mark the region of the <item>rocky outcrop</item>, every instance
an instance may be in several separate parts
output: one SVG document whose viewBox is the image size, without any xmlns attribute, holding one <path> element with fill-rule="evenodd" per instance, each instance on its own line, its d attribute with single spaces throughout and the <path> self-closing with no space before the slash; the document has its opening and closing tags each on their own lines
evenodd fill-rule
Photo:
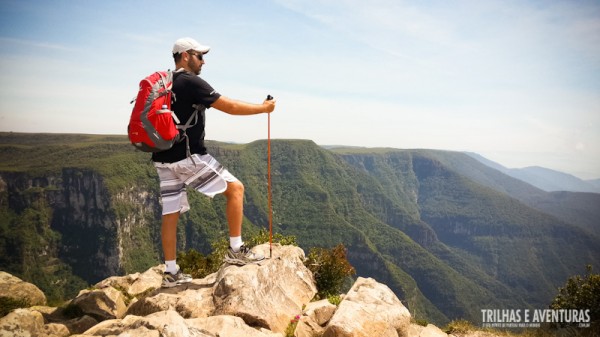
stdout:
<svg viewBox="0 0 600 337">
<path fill-rule="evenodd" d="M 144 272 L 106 279 L 98 283 L 91 289 L 84 290 L 64 308 L 36 307 L 15 310 L 0 320 L 0 336 L 133 336 L 173 336 L 221 337 L 232 336 L 264 337 L 287 336 L 291 326 L 296 325 L 293 335 L 297 337 L 325 336 L 330 337 L 348 336 L 359 337 L 449 336 L 434 326 L 422 327 L 411 323 L 411 314 L 388 287 L 370 278 L 358 278 L 348 293 L 344 295 L 339 307 L 325 300 L 310 302 L 317 291 L 311 272 L 304 266 L 304 252 L 299 247 L 274 245 L 272 257 L 257 264 L 238 266 L 224 264 L 218 272 L 201 279 L 195 279 L 190 283 L 167 289 L 161 288 L 162 266 L 154 267 Z M 269 245 L 262 245 L 254 248 L 268 256 Z"/>
<path fill-rule="evenodd" d="M 6 298 L 15 301 L 21 301 L 31 306 L 40 305 L 46 305 L 46 297 L 42 291 L 36 286 L 12 275 L 2 271 L 0 271 L 0 298 Z"/>
</svg>

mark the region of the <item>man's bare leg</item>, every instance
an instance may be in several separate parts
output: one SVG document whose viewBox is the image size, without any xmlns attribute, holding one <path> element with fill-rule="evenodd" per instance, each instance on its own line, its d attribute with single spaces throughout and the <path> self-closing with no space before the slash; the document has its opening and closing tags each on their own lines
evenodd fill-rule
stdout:
<svg viewBox="0 0 600 337">
<path fill-rule="evenodd" d="M 252 252 L 248 250 L 248 247 L 243 247 L 243 243 L 241 237 L 242 231 L 243 209 L 244 187 L 242 183 L 238 181 L 234 182 L 229 182 L 228 187 L 224 194 L 227 199 L 226 212 L 229 227 L 230 241 L 230 248 L 225 259 L 229 263 L 243 265 L 247 263 L 259 262 L 265 258 L 262 254 Z"/>
<path fill-rule="evenodd" d="M 228 223 L 229 229 L 229 233 L 230 237 L 240 237 L 242 232 L 243 209 L 244 189 L 244 185 L 238 181 L 233 182 L 227 182 L 227 190 L 223 193 L 227 200 L 226 211 L 226 215 Z"/>
<path fill-rule="evenodd" d="M 165 261 L 172 261 L 176 259 L 176 249 L 177 239 L 176 235 L 177 229 L 177 225 L 180 213 L 178 212 L 167 214 L 162 216 L 161 236 L 162 242 L 163 253 Z"/>
</svg>

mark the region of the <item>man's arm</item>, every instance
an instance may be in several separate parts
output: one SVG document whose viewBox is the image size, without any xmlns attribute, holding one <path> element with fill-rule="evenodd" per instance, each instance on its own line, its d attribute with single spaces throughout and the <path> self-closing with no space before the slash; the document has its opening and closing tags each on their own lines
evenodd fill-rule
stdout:
<svg viewBox="0 0 600 337">
<path fill-rule="evenodd" d="M 273 111 L 275 107 L 275 100 L 265 100 L 262 104 L 258 104 L 248 103 L 233 99 L 224 96 L 220 96 L 215 102 L 211 104 L 211 107 L 232 115 L 251 115 L 263 113 L 269 113 Z"/>
</svg>

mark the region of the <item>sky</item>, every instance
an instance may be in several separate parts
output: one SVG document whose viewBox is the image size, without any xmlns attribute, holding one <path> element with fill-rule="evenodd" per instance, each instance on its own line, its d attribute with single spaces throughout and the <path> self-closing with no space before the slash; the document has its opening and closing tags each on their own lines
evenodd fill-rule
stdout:
<svg viewBox="0 0 600 337">
<path fill-rule="evenodd" d="M 423 0 L 419 1 L 383 0 L 282 0 L 184 1 L 0 0 L 0 131 L 108 134 L 125 134 L 139 80 L 155 71 L 174 68 L 171 51 L 175 39 L 189 36 L 210 47 L 200 76 L 224 96 L 258 104 L 269 94 L 276 98 L 277 106 L 271 117 L 271 137 L 275 139 L 310 139 L 320 145 L 340 145 L 410 149 L 418 148 L 476 152 L 509 168 L 540 166 L 572 174 L 583 179 L 600 179 L 600 1 Z M 207 139 L 243 143 L 267 138 L 267 115 L 232 116 L 213 109 L 207 111 Z"/>
</svg>

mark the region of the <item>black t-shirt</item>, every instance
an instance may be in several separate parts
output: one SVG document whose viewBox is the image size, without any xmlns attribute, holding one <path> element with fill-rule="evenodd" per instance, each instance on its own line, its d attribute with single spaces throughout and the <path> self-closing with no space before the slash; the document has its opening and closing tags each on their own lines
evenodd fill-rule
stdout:
<svg viewBox="0 0 600 337">
<path fill-rule="evenodd" d="M 201 106 L 198 112 L 198 119 L 196 124 L 187 130 L 187 134 L 189 138 L 190 150 L 192 154 L 206 154 L 206 147 L 204 146 L 205 128 L 205 110 L 211 106 L 221 95 L 214 90 L 208 83 L 199 77 L 192 73 L 187 71 L 181 71 L 174 74 L 173 86 L 172 89 L 175 98 L 172 107 L 181 124 L 185 124 L 192 115 L 194 110 L 193 105 L 196 104 Z M 184 140 L 173 145 L 171 149 L 152 154 L 152 161 L 157 162 L 173 163 L 186 158 L 186 141 Z"/>
</svg>

